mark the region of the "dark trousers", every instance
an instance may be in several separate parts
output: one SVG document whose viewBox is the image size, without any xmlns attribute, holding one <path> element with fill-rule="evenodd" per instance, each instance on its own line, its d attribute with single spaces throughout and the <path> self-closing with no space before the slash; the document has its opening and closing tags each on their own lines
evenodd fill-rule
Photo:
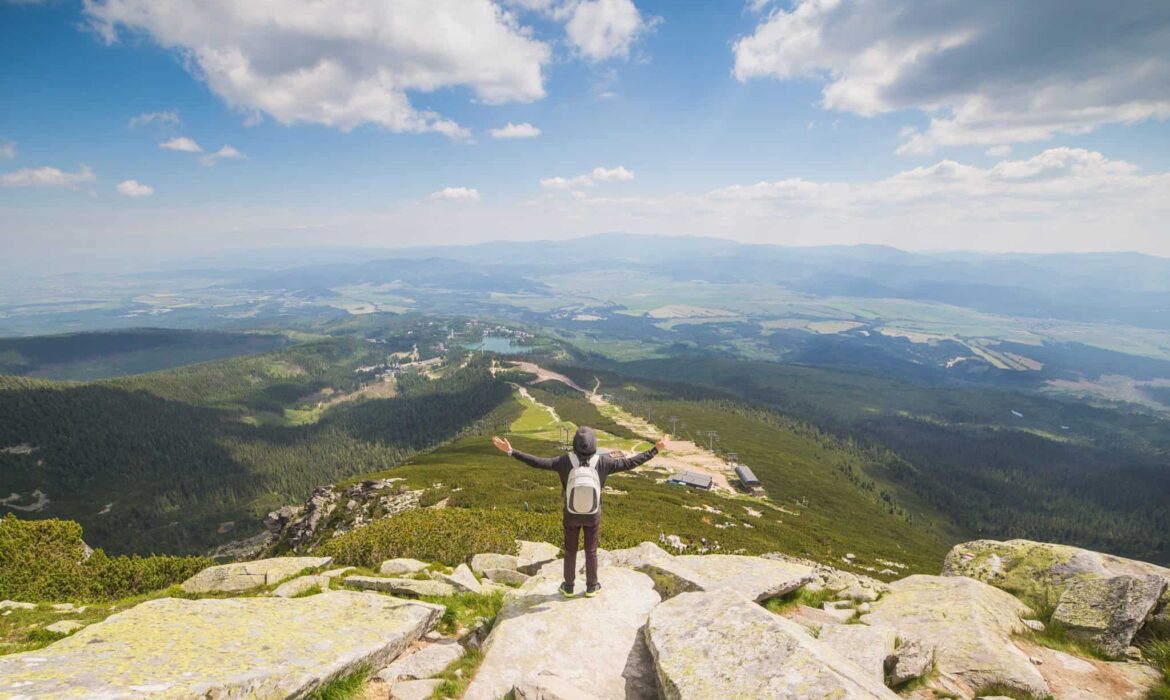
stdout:
<svg viewBox="0 0 1170 700">
<path fill-rule="evenodd" d="M 597 571 L 598 567 L 597 553 L 598 549 L 600 520 L 589 524 L 574 523 L 566 520 L 564 524 L 564 581 L 572 586 L 575 579 L 579 531 L 584 531 L 584 542 L 586 565 L 586 581 L 588 587 L 598 583 Z"/>
</svg>

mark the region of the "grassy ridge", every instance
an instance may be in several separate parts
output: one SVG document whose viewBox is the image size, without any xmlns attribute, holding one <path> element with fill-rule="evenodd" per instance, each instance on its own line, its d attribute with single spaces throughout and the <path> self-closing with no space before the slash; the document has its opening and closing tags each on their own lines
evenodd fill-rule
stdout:
<svg viewBox="0 0 1170 700">
<path fill-rule="evenodd" d="M 705 541 L 722 552 L 760 553 L 779 551 L 845 566 L 840 558 L 853 552 L 858 562 L 882 569 L 879 558 L 904 563 L 908 571 L 936 573 L 947 546 L 925 521 L 913 523 L 892 512 L 882 498 L 852 482 L 837 466 L 857 458 L 839 447 L 751 417 L 731 406 L 696 405 L 684 420 L 723 425 L 729 436 L 753 441 L 741 454 L 759 464 L 776 504 L 786 511 L 747 496 L 733 499 L 661 483 L 652 462 L 637 471 L 612 477 L 606 484 L 619 492 L 604 497 L 603 548 L 624 547 L 672 534 L 697 547 Z M 478 551 L 508 551 L 516 537 L 560 542 L 561 493 L 556 474 L 528 467 L 496 451 L 485 438 L 473 435 L 419 456 L 385 474 L 405 478 L 408 488 L 425 490 L 424 504 L 444 503 L 445 507 L 386 519 L 337 537 L 325 549 L 343 561 L 369 565 L 389 556 L 411 556 L 455 563 Z M 515 448 L 537 454 L 557 454 L 554 442 L 531 439 L 531 426 L 518 420 L 509 436 Z M 777 457 L 781 460 L 774 469 L 765 467 Z M 797 503 L 807 497 L 808 506 Z"/>
</svg>

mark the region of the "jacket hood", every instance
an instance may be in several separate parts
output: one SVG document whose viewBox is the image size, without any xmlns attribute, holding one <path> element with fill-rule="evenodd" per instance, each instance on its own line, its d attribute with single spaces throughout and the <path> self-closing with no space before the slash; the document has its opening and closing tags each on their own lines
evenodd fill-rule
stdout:
<svg viewBox="0 0 1170 700">
<path fill-rule="evenodd" d="M 578 429 L 573 440 L 573 451 L 580 456 L 588 458 L 596 453 L 596 436 L 594 430 L 588 427 L 583 426 Z"/>
</svg>

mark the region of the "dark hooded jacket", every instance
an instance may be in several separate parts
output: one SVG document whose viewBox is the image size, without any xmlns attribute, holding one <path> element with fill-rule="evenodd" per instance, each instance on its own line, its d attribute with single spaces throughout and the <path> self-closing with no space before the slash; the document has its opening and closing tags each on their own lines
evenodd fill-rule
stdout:
<svg viewBox="0 0 1170 700">
<path fill-rule="evenodd" d="M 512 456 L 531 467 L 556 471 L 560 479 L 562 487 L 562 498 L 567 485 L 567 478 L 573 466 L 568 454 L 550 458 L 540 458 L 513 449 Z M 609 474 L 630 470 L 648 461 L 659 452 L 656 447 L 627 458 L 615 458 L 602 454 L 598 464 L 599 477 L 603 487 Z M 581 426 L 573 438 L 573 450 L 581 462 L 585 462 L 596 453 L 596 435 L 592 428 Z M 562 511 L 566 521 L 581 524 L 596 524 L 600 519 L 600 507 L 598 513 L 586 516 L 571 514 L 566 510 Z"/>
</svg>

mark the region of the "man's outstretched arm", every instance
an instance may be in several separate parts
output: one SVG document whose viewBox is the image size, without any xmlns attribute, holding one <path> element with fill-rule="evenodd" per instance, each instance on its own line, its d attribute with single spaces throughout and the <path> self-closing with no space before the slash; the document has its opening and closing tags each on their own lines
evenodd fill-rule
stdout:
<svg viewBox="0 0 1170 700">
<path fill-rule="evenodd" d="M 617 459 L 610 458 L 610 473 L 626 471 L 630 470 L 650 460 L 666 447 L 666 440 L 664 436 L 650 449 L 627 458 Z"/>
<path fill-rule="evenodd" d="M 503 452 L 532 467 L 543 469 L 554 469 L 557 461 L 560 457 L 544 458 L 535 456 L 513 449 L 508 440 L 497 436 L 492 439 L 494 445 Z"/>
</svg>

